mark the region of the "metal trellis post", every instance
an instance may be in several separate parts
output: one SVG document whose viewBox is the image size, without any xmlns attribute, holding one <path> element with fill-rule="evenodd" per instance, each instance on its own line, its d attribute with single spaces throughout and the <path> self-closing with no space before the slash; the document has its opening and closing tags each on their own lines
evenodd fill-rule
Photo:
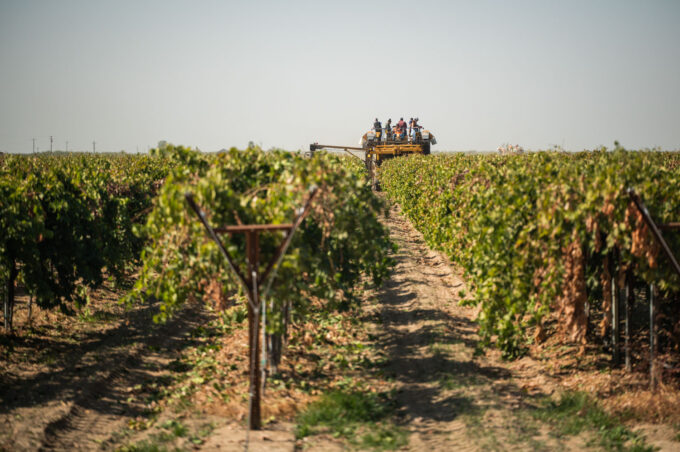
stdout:
<svg viewBox="0 0 680 452">
<path fill-rule="evenodd" d="M 263 354 L 262 363 L 257 359 L 260 345 L 259 336 L 259 315 L 262 308 L 262 317 L 263 339 L 265 333 L 266 323 L 265 303 L 261 301 L 266 297 L 284 254 L 291 242 L 294 233 L 306 216 L 318 189 L 313 187 L 303 208 L 297 210 L 297 216 L 291 224 L 270 224 L 236 225 L 214 228 L 209 223 L 204 213 L 195 201 L 191 193 L 185 193 L 186 201 L 199 218 L 212 240 L 216 242 L 218 248 L 247 295 L 248 299 L 249 343 L 249 369 L 250 378 L 248 430 L 261 430 L 261 391 L 263 387 L 264 377 L 263 373 L 265 369 L 265 353 L 266 341 L 262 340 Z M 279 246 L 263 273 L 259 274 L 259 253 L 259 231 L 286 231 L 286 236 L 284 240 Z M 246 238 L 246 252 L 247 270 L 245 276 L 241 271 L 219 237 L 217 233 L 244 233 Z M 265 284 L 265 290 L 260 295 L 260 287 Z"/>
</svg>

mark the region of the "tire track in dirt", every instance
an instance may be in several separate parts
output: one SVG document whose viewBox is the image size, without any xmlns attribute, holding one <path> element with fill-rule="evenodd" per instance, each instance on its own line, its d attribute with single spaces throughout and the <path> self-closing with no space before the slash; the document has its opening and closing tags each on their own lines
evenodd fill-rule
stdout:
<svg viewBox="0 0 680 452">
<path fill-rule="evenodd" d="M 136 316 L 128 328 L 144 328 L 144 336 L 134 343 L 131 350 L 125 347 L 126 344 L 102 344 L 102 348 L 113 345 L 118 349 L 107 358 L 104 366 L 109 368 L 103 376 L 86 385 L 74 400 L 68 412 L 47 424 L 44 429 L 44 438 L 38 450 L 91 450 L 100 448 L 100 443 L 109 438 L 112 433 L 124 426 L 126 421 L 135 417 L 143 412 L 144 407 L 129 398 L 129 388 L 142 384 L 163 374 L 163 370 L 174 359 L 173 351 L 186 345 L 185 333 L 201 324 L 205 318 L 205 312 L 198 306 L 188 306 L 165 325 L 155 325 L 149 315 Z M 118 340 L 125 341 L 126 335 L 123 330 Z"/>
<path fill-rule="evenodd" d="M 136 306 L 114 324 L 85 335 L 81 342 L 68 342 L 68 348 L 61 344 L 53 344 L 63 363 L 48 370 L 26 375 L 3 375 L 6 382 L 0 393 L 4 423 L 8 434 L 0 448 L 7 447 L 11 450 L 99 450 L 112 434 L 121 430 L 129 420 L 143 413 L 146 407 L 138 400 L 147 394 L 132 394 L 131 388 L 167 376 L 167 365 L 176 357 L 179 350 L 191 344 L 185 333 L 206 322 L 208 314 L 201 306 L 188 306 L 166 324 L 154 324 L 152 318 L 158 309 L 157 305 Z"/>
<path fill-rule="evenodd" d="M 384 348 L 390 360 L 385 373 L 395 380 L 402 424 L 411 432 L 408 450 L 541 450 L 570 449 L 572 445 L 560 443 L 548 434 L 548 429 L 530 416 L 525 408 L 532 406 L 540 392 L 529 394 L 518 386 L 509 367 L 498 359 L 475 352 L 479 343 L 474 322 L 475 313 L 472 308 L 459 306 L 460 291 L 466 289 L 464 281 L 451 268 L 446 257 L 428 248 L 421 235 L 400 212 L 395 205 L 386 221 L 393 241 L 400 247 L 395 256 L 397 263 L 392 277 L 385 285 L 379 295 L 381 325 L 377 325 L 378 345 Z"/>
<path fill-rule="evenodd" d="M 136 341 L 131 344 L 125 344 L 126 336 L 125 331 L 119 332 L 120 336 L 110 343 L 104 338 L 101 347 L 109 347 L 113 346 L 116 350 L 108 356 L 104 365 L 109 370 L 101 377 L 96 379 L 84 387 L 74 399 L 69 410 L 63 415 L 47 424 L 44 429 L 44 436 L 38 450 L 96 450 L 102 448 L 101 443 L 109 439 L 110 435 L 125 426 L 126 421 L 142 414 L 144 407 L 137 401 L 139 397 L 129 399 L 129 389 L 163 375 L 165 367 L 174 359 L 174 351 L 185 346 L 187 342 L 185 334 L 205 321 L 206 312 L 198 306 L 188 306 L 166 324 L 154 324 L 150 315 L 136 315 L 128 326 L 129 330 L 141 328 L 144 332 L 143 337 L 136 336 Z M 131 349 L 125 346 L 132 345 Z"/>
</svg>

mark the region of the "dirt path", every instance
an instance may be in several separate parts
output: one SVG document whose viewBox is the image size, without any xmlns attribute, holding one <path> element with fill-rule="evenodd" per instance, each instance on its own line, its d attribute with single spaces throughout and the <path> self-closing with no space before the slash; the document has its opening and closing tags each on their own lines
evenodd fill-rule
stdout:
<svg viewBox="0 0 680 452">
<path fill-rule="evenodd" d="M 378 327 L 379 335 L 377 342 L 382 345 L 390 358 L 388 373 L 396 382 L 403 425 L 411 432 L 408 450 L 547 450 L 579 448 L 583 446 L 582 441 L 561 444 L 547 435 L 547 430 L 527 414 L 526 410 L 542 392 L 535 389 L 529 392 L 519 379 L 514 378 L 506 363 L 475 352 L 478 341 L 475 330 L 473 309 L 459 306 L 458 302 L 466 287 L 462 279 L 454 273 L 444 257 L 428 248 L 420 235 L 400 213 L 396 207 L 387 222 L 393 240 L 399 246 L 395 271 L 379 296 L 382 324 Z"/>
</svg>

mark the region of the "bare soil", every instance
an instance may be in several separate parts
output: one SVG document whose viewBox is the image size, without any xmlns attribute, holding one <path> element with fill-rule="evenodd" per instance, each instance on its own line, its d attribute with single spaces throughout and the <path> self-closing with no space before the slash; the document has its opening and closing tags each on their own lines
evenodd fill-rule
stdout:
<svg viewBox="0 0 680 452">
<path fill-rule="evenodd" d="M 522 409 L 532 405 L 534 398 L 544 395 L 543 388 L 529 392 L 503 361 L 497 357 L 476 353 L 479 340 L 473 320 L 475 313 L 472 308 L 461 307 L 458 303 L 467 290 L 465 283 L 442 256 L 425 245 L 421 236 L 394 207 L 388 222 L 392 237 L 399 247 L 395 272 L 380 295 L 382 325 L 377 327 L 382 330 L 378 343 L 385 347 L 390 358 L 389 371 L 397 383 L 398 399 L 404 424 L 411 433 L 408 450 L 486 450 L 501 449 L 548 450 L 582 448 L 583 442 L 561 443 L 547 435 L 548 427 L 538 425 Z"/>
<path fill-rule="evenodd" d="M 190 306 L 166 325 L 153 324 L 152 317 L 158 311 L 156 306 L 146 305 L 127 310 L 117 303 L 118 290 L 103 289 L 94 294 L 87 312 L 74 317 L 34 309 L 34 317 L 29 325 L 26 316 L 26 297 L 19 298 L 15 322 L 20 326 L 13 336 L 2 336 L 2 371 L 0 375 L 0 450 L 98 450 L 112 433 L 144 413 L 145 407 L 129 396 L 133 389 L 151 381 L 163 379 L 163 371 L 180 350 L 191 345 L 185 333 L 205 321 L 207 314 L 201 307 Z"/>
</svg>

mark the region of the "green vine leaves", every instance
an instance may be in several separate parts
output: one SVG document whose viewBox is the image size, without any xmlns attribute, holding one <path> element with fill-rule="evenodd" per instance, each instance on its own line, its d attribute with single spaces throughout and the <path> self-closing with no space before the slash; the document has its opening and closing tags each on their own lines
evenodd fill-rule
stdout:
<svg viewBox="0 0 680 452">
<path fill-rule="evenodd" d="M 386 207 L 373 195 L 362 168 L 336 156 L 320 153 L 307 160 L 296 154 L 279 151 L 264 152 L 256 148 L 210 155 L 184 148 L 170 146 L 159 152 L 178 164 L 161 189 L 144 229 L 149 241 L 142 255 L 143 268 L 134 290 L 127 298 L 128 303 L 141 298 L 161 300 L 161 312 L 155 320 L 164 321 L 187 301 L 207 301 L 219 307 L 239 300 L 239 287 L 214 243 L 209 240 L 201 224 L 185 203 L 184 192 L 191 192 L 214 227 L 243 224 L 275 224 L 291 222 L 309 195 L 310 187 L 319 187 L 310 212 L 297 232 L 281 264 L 267 302 L 272 309 L 268 315 L 270 332 L 276 332 L 282 325 L 281 313 L 284 305 L 293 306 L 295 316 L 303 316 L 312 299 L 326 300 L 330 309 L 352 301 L 356 285 L 364 281 L 379 284 L 388 274 L 393 262 L 389 255 L 392 248 L 387 231 L 378 219 Z M 260 237 L 261 274 L 283 240 L 282 232 L 261 232 Z M 245 265 L 245 239 L 241 234 L 223 235 L 226 248 L 240 265 Z"/>
<path fill-rule="evenodd" d="M 387 162 L 381 169 L 380 180 L 389 197 L 397 201 L 431 246 L 443 251 L 462 267 L 474 288 L 472 296 L 466 303 L 481 307 L 478 319 L 481 335 L 487 344 L 494 343 L 509 357 L 519 356 L 527 343 L 545 338 L 544 320 L 552 315 L 560 326 L 553 332 L 578 343 L 585 343 L 588 323 L 585 313 L 586 301 L 591 305 L 591 316 L 600 316 L 605 330 L 608 310 L 606 290 L 602 282 L 608 278 L 608 256 L 616 249 L 621 256 L 616 276 L 631 270 L 641 280 L 655 283 L 662 291 L 678 292 L 680 283 L 660 256 L 642 221 L 631 209 L 625 189 L 631 187 L 641 194 L 656 219 L 661 222 L 680 221 L 680 187 L 679 154 L 650 151 L 630 152 L 618 147 L 612 152 L 605 149 L 579 153 L 542 152 L 508 156 L 455 154 L 401 159 Z M 680 249 L 680 238 L 668 235 L 674 249 Z"/>
</svg>

